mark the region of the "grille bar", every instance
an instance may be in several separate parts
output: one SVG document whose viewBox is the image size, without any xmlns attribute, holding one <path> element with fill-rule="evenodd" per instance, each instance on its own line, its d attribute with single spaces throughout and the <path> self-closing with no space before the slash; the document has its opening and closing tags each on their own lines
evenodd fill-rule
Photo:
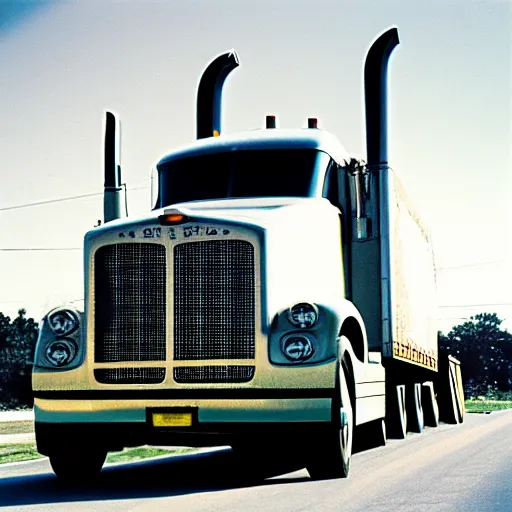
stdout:
<svg viewBox="0 0 512 512">
<path fill-rule="evenodd" d="M 109 384 L 157 384 L 163 382 L 165 378 L 166 371 L 164 368 L 150 367 L 145 367 L 141 368 L 123 368 L 101 369 L 95 369 L 94 372 L 95 379 L 100 383 Z"/>
<path fill-rule="evenodd" d="M 174 368 L 174 381 L 181 383 L 222 383 L 226 382 L 233 383 L 241 383 L 250 381 L 254 377 L 255 367 L 238 365 L 239 366 L 213 366 L 191 367 L 182 367 Z"/>
<path fill-rule="evenodd" d="M 102 247 L 95 253 L 95 361 L 100 362 L 145 361 L 164 361 L 166 354 L 166 330 L 165 326 L 166 306 L 166 251 L 163 245 L 143 243 L 109 245 Z"/>
<path fill-rule="evenodd" d="M 215 240 L 180 244 L 175 247 L 174 274 L 174 359 L 181 360 L 236 359 L 253 359 L 255 355 L 255 309 L 254 248 L 249 242 L 238 240 Z"/>
</svg>

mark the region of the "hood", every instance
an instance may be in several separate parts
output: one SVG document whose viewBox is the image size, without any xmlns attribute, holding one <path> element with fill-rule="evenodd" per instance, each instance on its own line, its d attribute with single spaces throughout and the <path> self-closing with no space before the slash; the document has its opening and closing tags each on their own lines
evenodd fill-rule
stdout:
<svg viewBox="0 0 512 512">
<path fill-rule="evenodd" d="M 105 225 L 96 228 L 89 233 L 93 235 L 129 227 L 148 225 L 158 222 L 158 217 L 164 213 L 176 210 L 197 222 L 222 221 L 256 227 L 264 230 L 272 226 L 281 225 L 291 222 L 296 223 L 296 219 L 310 219 L 315 218 L 322 219 L 324 215 L 330 215 L 337 210 L 328 200 L 321 198 L 280 197 L 272 198 L 261 198 L 225 199 L 198 201 L 174 204 L 163 208 L 154 210 L 149 214 L 138 218 L 130 217 L 109 222 Z"/>
<path fill-rule="evenodd" d="M 157 216 L 169 210 L 177 210 L 194 219 L 201 220 L 213 219 L 252 224 L 264 228 L 271 224 L 282 221 L 291 216 L 296 217 L 301 217 L 313 211 L 318 215 L 318 210 L 333 209 L 331 203 L 321 198 L 308 198 L 284 197 L 266 198 L 256 198 L 226 199 L 199 201 L 180 203 L 154 211 Z"/>
</svg>

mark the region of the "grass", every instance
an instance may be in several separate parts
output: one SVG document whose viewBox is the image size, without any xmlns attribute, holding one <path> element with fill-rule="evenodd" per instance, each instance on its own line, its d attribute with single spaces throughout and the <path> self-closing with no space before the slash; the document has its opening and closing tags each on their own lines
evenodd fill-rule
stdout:
<svg viewBox="0 0 512 512">
<path fill-rule="evenodd" d="M 106 462 L 111 463 L 121 463 L 141 460 L 154 457 L 173 454 L 173 455 L 189 453 L 196 450 L 192 448 L 176 448 L 170 449 L 158 448 L 147 446 L 132 448 L 127 448 L 120 452 L 110 452 L 107 456 Z M 9 444 L 0 445 L 0 464 L 5 463 L 36 459 L 43 457 L 36 451 L 34 443 L 13 443 Z M 25 421 L 0 422 L 0 435 L 34 433 L 34 422 L 31 420 L 23 420 Z"/>
<path fill-rule="evenodd" d="M 31 443 L 18 443 L 12 444 L 0 445 L 0 464 L 14 462 L 36 459 L 44 457 L 40 454 L 39 454 L 35 448 L 35 444 Z"/>
<path fill-rule="evenodd" d="M 106 462 L 113 463 L 118 463 L 135 461 L 165 455 L 190 453 L 196 450 L 192 448 L 179 448 L 171 450 L 146 446 L 134 448 L 127 448 L 120 452 L 111 452 L 108 454 Z"/>
<path fill-rule="evenodd" d="M 465 403 L 467 413 L 468 412 L 473 412 L 477 413 L 482 412 L 496 411 L 508 409 L 512 409 L 512 400 L 486 400 L 477 399 L 475 400 L 467 400 Z"/>
<path fill-rule="evenodd" d="M 31 420 L 26 420 L 24 421 L 0 422 L 0 435 L 10 434 L 33 433 L 34 431 L 34 422 Z"/>
<path fill-rule="evenodd" d="M 120 452 L 112 452 L 107 455 L 106 463 L 122 463 L 136 461 L 159 456 L 181 454 L 195 452 L 194 448 L 179 448 L 171 450 L 146 446 L 134 448 L 127 448 Z M 0 464 L 14 462 L 25 461 L 45 457 L 38 453 L 34 443 L 13 443 L 11 444 L 0 445 Z"/>
</svg>

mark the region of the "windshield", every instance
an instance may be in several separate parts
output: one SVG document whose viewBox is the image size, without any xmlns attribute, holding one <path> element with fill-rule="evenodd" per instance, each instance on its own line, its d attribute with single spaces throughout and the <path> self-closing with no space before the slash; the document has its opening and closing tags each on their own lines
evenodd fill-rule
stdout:
<svg viewBox="0 0 512 512">
<path fill-rule="evenodd" d="M 293 149 L 279 150 L 243 150 L 209 154 L 175 160 L 159 165 L 159 199 L 156 207 L 162 207 L 177 203 L 199 200 L 227 198 L 269 197 L 308 197 L 313 194 L 312 187 L 315 177 L 315 172 L 318 167 L 326 168 L 329 161 L 328 155 L 316 150 Z"/>
</svg>

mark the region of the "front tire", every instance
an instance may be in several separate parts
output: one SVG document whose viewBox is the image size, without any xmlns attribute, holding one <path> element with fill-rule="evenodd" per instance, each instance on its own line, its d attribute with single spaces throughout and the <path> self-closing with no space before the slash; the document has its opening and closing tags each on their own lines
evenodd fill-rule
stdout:
<svg viewBox="0 0 512 512">
<path fill-rule="evenodd" d="M 98 477 L 107 456 L 107 451 L 101 449 L 88 447 L 80 449 L 70 449 L 68 453 L 60 452 L 50 453 L 49 457 L 52 468 L 55 474 L 60 481 L 68 483 L 86 483 Z"/>
<path fill-rule="evenodd" d="M 310 454 L 310 459 L 306 466 L 311 478 L 317 480 L 341 478 L 348 477 L 352 452 L 352 446 L 354 426 L 354 417 L 347 380 L 346 372 L 340 367 L 339 388 L 340 401 L 332 407 L 331 420 L 329 425 L 313 448 L 314 452 Z"/>
</svg>

